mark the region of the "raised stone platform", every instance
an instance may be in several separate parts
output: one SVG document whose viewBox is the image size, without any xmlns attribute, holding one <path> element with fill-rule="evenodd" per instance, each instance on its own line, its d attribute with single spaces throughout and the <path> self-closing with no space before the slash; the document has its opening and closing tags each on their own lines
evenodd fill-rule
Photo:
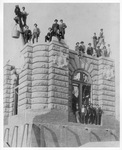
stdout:
<svg viewBox="0 0 122 150">
<path fill-rule="evenodd" d="M 118 127 L 116 124 L 117 122 L 115 118 L 115 82 L 114 69 L 115 71 L 114 61 L 108 58 L 103 57 L 99 58 L 95 58 L 87 55 L 81 58 L 78 57 L 77 53 L 69 48 L 64 41 L 58 42 L 57 38 L 53 38 L 51 43 L 37 43 L 33 45 L 27 44 L 24 47 L 21 52 L 25 58 L 25 62 L 23 63 L 23 67 L 19 75 L 18 109 L 18 114 L 13 116 L 14 104 L 13 93 L 12 89 L 11 76 L 11 64 L 7 64 L 4 68 L 4 109 L 5 125 L 4 140 L 14 147 L 43 147 L 47 146 L 49 147 L 53 146 L 64 147 L 80 146 L 88 142 L 93 141 L 112 141 L 119 140 L 119 136 Z M 74 73 L 80 70 L 86 72 L 90 76 L 91 80 L 91 96 L 93 105 L 98 104 L 102 107 L 103 111 L 102 118 L 102 126 L 90 125 L 86 125 L 78 123 L 74 123 L 74 116 L 72 110 L 72 81 Z"/>
<path fill-rule="evenodd" d="M 39 110 L 37 111 L 27 111 L 16 116 L 9 117 L 9 121 L 7 126 L 5 126 L 4 133 L 4 141 L 9 143 L 10 146 L 15 147 L 77 147 L 81 146 L 86 143 L 90 142 L 113 141 L 117 141 L 119 140 L 119 136 L 116 130 L 117 129 L 111 129 L 103 127 L 105 126 L 88 125 L 77 123 L 68 122 L 67 120 L 68 118 L 66 113 L 61 111 L 53 110 L 52 111 L 46 110 L 43 112 Z"/>
</svg>

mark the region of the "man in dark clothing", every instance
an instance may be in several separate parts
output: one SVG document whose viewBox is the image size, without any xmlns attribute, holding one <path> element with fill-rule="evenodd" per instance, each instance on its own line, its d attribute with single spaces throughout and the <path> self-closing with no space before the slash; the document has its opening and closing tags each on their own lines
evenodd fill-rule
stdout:
<svg viewBox="0 0 122 150">
<path fill-rule="evenodd" d="M 89 105 L 87 105 L 86 108 L 85 119 L 85 123 L 88 124 L 89 124 L 90 120 L 90 114 L 91 114 Z"/>
<path fill-rule="evenodd" d="M 96 124 L 96 109 L 97 108 L 93 107 L 93 124 Z"/>
<path fill-rule="evenodd" d="M 83 41 L 81 41 L 81 45 L 79 47 L 79 56 L 83 57 L 82 56 L 84 55 L 85 51 L 85 46 Z"/>
<path fill-rule="evenodd" d="M 97 42 L 97 38 L 96 33 L 94 33 L 93 40 L 93 47 L 96 51 Z"/>
<path fill-rule="evenodd" d="M 56 19 L 53 21 L 55 22 L 52 26 L 52 36 L 57 36 L 59 33 L 59 27 L 58 20 Z"/>
<path fill-rule="evenodd" d="M 49 43 L 52 39 L 52 29 L 50 28 L 48 28 L 49 31 L 45 37 L 45 42 L 49 41 Z"/>
<path fill-rule="evenodd" d="M 96 50 L 97 56 L 98 57 L 102 56 L 102 49 L 101 51 L 100 46 L 98 46 Z"/>
<path fill-rule="evenodd" d="M 78 99 L 73 92 L 72 97 L 72 108 L 74 115 L 76 111 L 76 104 L 78 103 Z"/>
<path fill-rule="evenodd" d="M 91 124 L 95 124 L 96 113 L 95 106 L 94 108 L 92 103 L 90 106 L 91 111 L 90 122 Z"/>
<path fill-rule="evenodd" d="M 87 49 L 87 54 L 92 56 L 93 54 L 93 48 L 91 47 L 91 43 L 87 44 L 89 45 Z"/>
<path fill-rule="evenodd" d="M 18 4 L 17 6 L 16 4 L 15 9 L 14 11 L 16 16 L 21 17 L 21 12 Z"/>
<path fill-rule="evenodd" d="M 101 125 L 101 117 L 103 112 L 101 108 L 100 108 L 98 104 L 97 103 L 96 112 L 96 125 Z"/>
<path fill-rule="evenodd" d="M 62 22 L 64 21 L 61 19 L 60 21 L 61 23 L 59 25 L 59 33 L 61 34 L 61 38 L 64 39 L 65 32 L 65 28 L 67 28 L 66 24 Z"/>
<path fill-rule="evenodd" d="M 31 42 L 32 33 L 28 26 L 26 26 L 24 33 L 25 44 L 29 42 L 30 40 Z"/>
<path fill-rule="evenodd" d="M 76 103 L 76 109 L 75 114 L 76 122 L 79 123 L 80 123 L 80 112 L 79 105 L 80 104 Z"/>
<path fill-rule="evenodd" d="M 99 119 L 98 124 L 101 125 L 101 119 L 103 111 L 102 110 L 100 106 L 99 108 Z"/>
<path fill-rule="evenodd" d="M 18 4 L 17 6 L 16 4 L 15 9 L 14 11 L 16 16 L 14 19 L 17 24 L 21 24 L 22 26 L 21 21 L 21 12 Z"/>
</svg>

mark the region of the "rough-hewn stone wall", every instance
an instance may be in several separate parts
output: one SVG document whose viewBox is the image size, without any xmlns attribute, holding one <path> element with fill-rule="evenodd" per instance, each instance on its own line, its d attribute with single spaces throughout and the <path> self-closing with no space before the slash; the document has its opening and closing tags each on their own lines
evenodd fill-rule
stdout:
<svg viewBox="0 0 122 150">
<path fill-rule="evenodd" d="M 19 75 L 19 90 L 18 94 L 19 92 L 18 101 L 18 111 L 19 113 L 24 110 L 26 109 L 30 109 L 31 108 L 31 104 L 32 88 L 32 53 L 33 51 L 32 46 L 28 45 L 26 45 L 21 52 L 22 53 L 24 57 L 24 62 L 25 60 L 23 68 Z"/>
<path fill-rule="evenodd" d="M 69 120 L 73 122 L 74 118 L 72 112 L 71 104 L 72 96 L 71 98 L 72 86 L 72 79 L 74 72 L 80 69 L 88 73 L 92 81 L 91 89 L 91 96 L 93 104 L 99 104 L 103 107 L 104 115 L 115 116 L 115 86 L 114 67 L 114 63 L 112 59 L 106 58 L 100 57 L 102 58 L 95 58 L 91 56 L 86 55 L 80 59 L 74 50 L 69 50 L 65 43 L 58 42 L 56 38 L 54 38 L 50 44 L 39 44 L 31 45 L 27 44 L 21 52 L 25 58 L 24 66 L 23 69 L 19 75 L 19 89 L 18 108 L 19 114 L 22 110 L 29 109 L 59 109 L 63 111 L 65 110 L 69 112 Z M 5 114 L 8 115 L 10 110 L 12 112 L 12 100 L 9 89 L 10 87 L 10 67 L 11 66 L 7 65 L 5 71 L 5 81 L 4 89 L 5 96 L 4 98 Z M 9 110 L 8 105 L 11 106 Z M 7 93 L 5 91 L 9 92 Z"/>
<path fill-rule="evenodd" d="M 67 46 L 58 42 L 57 39 L 54 39 L 50 45 L 49 48 L 49 73 L 48 90 L 48 107 L 52 109 L 55 108 L 55 109 L 68 110 L 68 95 L 69 97 L 68 90 L 69 86 L 68 84 L 69 80 L 68 75 L 68 65 L 67 60 L 69 56 L 69 52 Z M 66 63 L 63 67 L 61 63 L 64 63 L 64 61 L 66 61 Z M 65 60 L 64 59 L 65 57 Z"/>
<path fill-rule="evenodd" d="M 44 109 L 48 107 L 48 78 L 49 74 L 48 76 L 49 68 L 49 56 L 48 47 L 50 46 L 42 44 L 38 44 L 33 47 L 33 57 L 32 74 L 32 93 L 31 108 L 34 109 Z"/>
<path fill-rule="evenodd" d="M 104 113 L 104 114 L 108 115 L 115 116 L 115 73 L 114 75 L 115 69 L 114 63 L 111 59 L 101 58 L 99 60 L 99 102 L 101 103 Z M 110 73 L 112 74 L 109 74 Z"/>
<path fill-rule="evenodd" d="M 10 116 L 8 115 L 12 113 L 12 105 L 13 99 L 12 101 L 10 97 L 11 95 L 11 65 L 7 64 L 4 66 L 4 84 L 3 82 L 4 86 L 4 91 L 3 102 L 4 110 L 3 108 L 4 114 L 4 116 L 6 117 Z"/>
</svg>

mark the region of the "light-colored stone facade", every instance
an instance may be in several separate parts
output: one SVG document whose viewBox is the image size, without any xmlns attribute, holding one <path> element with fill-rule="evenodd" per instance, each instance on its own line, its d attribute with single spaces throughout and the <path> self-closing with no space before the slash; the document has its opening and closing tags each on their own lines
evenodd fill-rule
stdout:
<svg viewBox="0 0 122 150">
<path fill-rule="evenodd" d="M 40 44 L 38 43 L 34 45 L 26 44 L 21 52 L 25 58 L 25 61 L 22 70 L 19 74 L 18 99 L 18 114 L 15 116 L 13 116 L 13 102 L 14 100 L 12 96 L 11 79 L 11 64 L 6 64 L 4 68 L 4 111 L 5 123 L 8 127 L 11 122 L 12 116 L 16 121 L 17 115 L 22 119 L 21 115 L 27 112 L 31 112 L 30 116 L 26 114 L 25 122 L 20 124 L 25 124 L 27 117 L 31 117 L 37 114 L 39 115 L 39 111 L 51 113 L 53 109 L 54 110 L 65 113 L 67 121 L 72 122 L 73 120 L 73 115 L 71 106 L 72 100 L 71 101 L 72 87 L 72 78 L 74 74 L 77 70 L 82 70 L 88 73 L 92 81 L 92 86 L 91 94 L 93 104 L 98 104 L 103 108 L 102 126 L 109 128 L 114 128 L 115 112 L 115 72 L 114 74 L 115 68 L 114 62 L 112 59 L 103 57 L 97 58 L 91 56 L 85 55 L 81 58 L 79 58 L 75 51 L 69 49 L 67 45 L 63 41 L 58 43 L 57 39 L 53 38 L 52 42 L 47 44 Z M 25 125 L 24 128 L 29 128 Z"/>
</svg>

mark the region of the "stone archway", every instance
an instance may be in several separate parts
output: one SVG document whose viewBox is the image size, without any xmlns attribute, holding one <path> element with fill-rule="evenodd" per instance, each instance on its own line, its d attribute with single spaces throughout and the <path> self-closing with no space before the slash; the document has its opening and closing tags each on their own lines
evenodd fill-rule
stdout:
<svg viewBox="0 0 122 150">
<path fill-rule="evenodd" d="M 90 94 L 91 102 L 94 104 L 98 103 L 98 91 L 97 93 L 98 89 L 97 83 L 98 81 L 98 67 L 96 62 L 94 63 L 95 59 L 94 61 L 93 58 L 85 57 L 79 58 L 76 53 L 77 52 L 71 51 L 70 50 L 69 57 L 69 121 L 74 122 L 75 122 L 72 116 L 72 100 L 71 102 L 72 98 L 72 80 L 73 76 L 75 73 L 76 72 L 81 71 L 79 72 L 83 72 L 88 75 L 91 81 L 90 80 L 90 85 L 88 87 L 91 93 Z M 84 88 L 85 86 L 87 84 L 84 84 Z"/>
</svg>

